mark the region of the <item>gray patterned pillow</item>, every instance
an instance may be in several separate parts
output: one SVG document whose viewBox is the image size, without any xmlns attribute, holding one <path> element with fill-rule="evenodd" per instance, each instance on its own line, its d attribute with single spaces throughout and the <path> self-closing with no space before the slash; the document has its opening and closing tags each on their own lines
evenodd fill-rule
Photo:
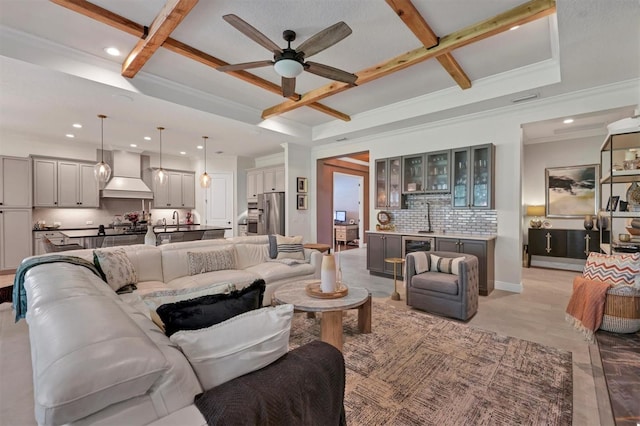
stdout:
<svg viewBox="0 0 640 426">
<path fill-rule="evenodd" d="M 450 258 L 442 257 L 437 256 L 433 254 L 430 254 L 431 260 L 431 272 L 437 272 L 446 273 L 455 275 L 459 275 L 459 263 L 465 260 L 465 257 Z"/>
<path fill-rule="evenodd" d="M 108 285 L 115 291 L 127 285 L 137 283 L 138 279 L 137 274 L 133 265 L 129 259 L 124 249 L 116 249 L 107 251 L 101 250 L 94 250 L 94 262 L 96 266 L 101 272 Z"/>
<path fill-rule="evenodd" d="M 304 250 L 302 242 L 303 236 L 287 237 L 276 234 L 277 246 L 277 259 L 295 259 L 304 260 Z"/>
<path fill-rule="evenodd" d="M 233 247 L 227 248 L 203 252 L 187 252 L 188 260 L 189 275 L 193 275 L 220 270 L 235 269 L 235 251 Z"/>
</svg>

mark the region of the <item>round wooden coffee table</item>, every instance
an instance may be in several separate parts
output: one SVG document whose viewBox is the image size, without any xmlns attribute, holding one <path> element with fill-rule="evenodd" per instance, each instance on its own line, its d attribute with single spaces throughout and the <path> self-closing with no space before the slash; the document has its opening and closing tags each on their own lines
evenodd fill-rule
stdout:
<svg viewBox="0 0 640 426">
<path fill-rule="evenodd" d="M 341 298 L 331 299 L 325 299 L 315 298 L 307 295 L 305 288 L 307 284 L 316 280 L 309 280 L 296 283 L 287 284 L 280 287 L 274 292 L 273 301 L 277 304 L 293 304 L 295 311 L 312 313 L 321 312 L 321 333 L 320 340 L 331 344 L 342 351 L 343 341 L 343 330 L 342 325 L 343 311 L 358 308 L 358 328 L 361 333 L 371 333 L 371 296 L 368 290 L 360 287 L 350 287 L 347 295 Z"/>
</svg>

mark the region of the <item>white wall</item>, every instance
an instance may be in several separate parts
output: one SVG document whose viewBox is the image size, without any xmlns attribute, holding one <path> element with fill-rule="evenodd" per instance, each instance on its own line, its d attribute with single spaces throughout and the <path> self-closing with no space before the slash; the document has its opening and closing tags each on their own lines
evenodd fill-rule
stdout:
<svg viewBox="0 0 640 426">
<path fill-rule="evenodd" d="M 522 155 L 521 124 L 575 114 L 579 114 L 636 104 L 639 80 L 635 80 L 578 92 L 563 96 L 528 103 L 439 122 L 348 142 L 342 142 L 312 148 L 312 176 L 315 176 L 315 160 L 369 149 L 372 163 L 379 158 L 446 149 L 492 142 L 496 147 L 496 187 L 495 202 L 498 219 L 498 234 L 496 242 L 496 287 L 517 290 L 521 287 L 521 259 L 522 247 L 521 226 L 522 220 L 521 203 Z M 370 223 L 375 224 L 376 210 L 370 209 Z M 370 189 L 370 198 L 375 200 L 374 185 Z M 374 170 L 370 167 L 370 179 L 374 182 Z M 310 187 L 315 189 L 315 182 L 310 182 Z M 314 237 L 316 231 L 311 230 Z"/>
<path fill-rule="evenodd" d="M 315 185 L 313 188 L 309 185 L 309 191 L 307 194 L 308 210 L 297 210 L 297 177 L 306 177 L 309 183 L 315 181 L 310 171 L 311 169 L 310 158 L 311 156 L 309 147 L 287 143 L 282 145 L 284 146 L 286 190 L 285 200 L 286 208 L 286 225 L 285 230 L 287 235 L 303 235 L 303 242 L 311 242 L 316 241 L 315 236 L 311 234 L 312 231 L 311 220 L 315 213 L 315 204 L 313 201 L 315 198 Z"/>
<path fill-rule="evenodd" d="M 359 183 L 362 178 L 358 176 L 349 175 L 341 173 L 334 172 L 333 177 L 334 182 L 333 187 L 333 202 L 334 210 L 342 210 L 346 211 L 346 222 L 348 223 L 351 218 L 357 223 L 359 218 L 359 197 L 360 190 Z"/>
</svg>

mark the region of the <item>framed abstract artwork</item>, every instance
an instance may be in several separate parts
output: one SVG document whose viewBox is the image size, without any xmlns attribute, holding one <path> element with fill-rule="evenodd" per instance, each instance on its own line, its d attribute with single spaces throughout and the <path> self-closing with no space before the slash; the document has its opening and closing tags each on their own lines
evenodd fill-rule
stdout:
<svg viewBox="0 0 640 426">
<path fill-rule="evenodd" d="M 587 215 L 596 215 L 598 210 L 599 164 L 550 168 L 545 168 L 546 212 L 546 217 L 555 218 L 581 218 Z"/>
</svg>

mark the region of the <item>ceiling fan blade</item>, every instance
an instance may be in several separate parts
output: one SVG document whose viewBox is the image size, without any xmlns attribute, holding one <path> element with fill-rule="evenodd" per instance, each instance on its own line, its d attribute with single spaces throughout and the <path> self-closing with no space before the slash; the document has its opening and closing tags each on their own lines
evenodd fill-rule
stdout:
<svg viewBox="0 0 640 426">
<path fill-rule="evenodd" d="M 317 75 L 323 77 L 333 80 L 340 81 L 354 86 L 358 76 L 354 74 L 326 65 L 313 62 L 306 62 L 305 66 L 305 70 L 309 72 Z"/>
<path fill-rule="evenodd" d="M 236 15 L 233 14 L 223 15 L 223 19 L 226 21 L 239 31 L 249 38 L 272 52 L 280 52 L 282 49 L 276 44 L 258 30 Z"/>
<path fill-rule="evenodd" d="M 320 52 L 340 41 L 352 33 L 351 28 L 345 23 L 341 21 L 319 32 L 302 43 L 296 50 L 299 52 L 304 52 L 305 59 Z"/>
<path fill-rule="evenodd" d="M 287 98 L 295 94 L 295 89 L 296 79 L 294 78 L 290 78 L 282 77 L 282 84 L 281 82 L 283 93 L 283 97 L 287 97 Z"/>
<path fill-rule="evenodd" d="M 223 72 L 244 70 L 249 69 L 256 68 L 273 65 L 274 62 L 270 60 L 265 60 L 261 61 L 257 61 L 237 64 L 233 64 L 222 66 L 215 68 L 219 71 Z"/>
</svg>

